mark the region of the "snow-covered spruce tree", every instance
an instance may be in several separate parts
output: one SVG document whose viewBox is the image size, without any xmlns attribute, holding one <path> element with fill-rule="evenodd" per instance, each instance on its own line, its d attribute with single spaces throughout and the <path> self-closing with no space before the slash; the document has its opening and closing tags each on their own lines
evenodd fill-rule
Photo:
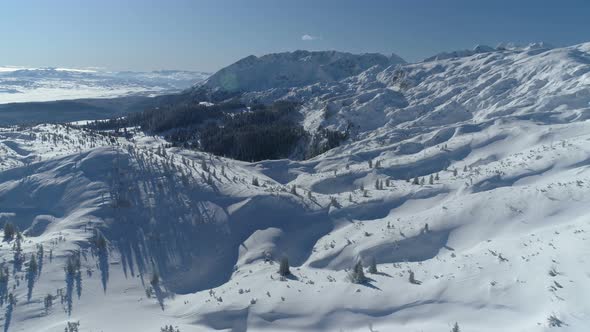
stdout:
<svg viewBox="0 0 590 332">
<path fill-rule="evenodd" d="M 8 222 L 6 222 L 4 226 L 4 241 L 10 241 L 14 238 L 16 231 L 16 229 L 12 223 Z"/>
<path fill-rule="evenodd" d="M 368 160 L 368 164 L 369 168 L 373 168 L 373 164 L 372 160 Z"/>
<path fill-rule="evenodd" d="M 440 179 L 439 176 L 439 172 L 438 174 L 437 172 L 434 179 L 437 181 L 441 180 Z"/>
<path fill-rule="evenodd" d="M 282 277 L 290 275 L 290 272 L 288 258 L 285 256 L 283 256 L 280 261 L 278 274 L 279 273 Z"/>
<path fill-rule="evenodd" d="M 79 321 L 77 322 L 67 322 L 67 324 L 64 330 L 64 332 L 79 332 L 80 323 Z"/>
<path fill-rule="evenodd" d="M 366 278 L 364 274 L 362 263 L 361 261 L 358 261 L 353 268 L 349 275 L 349 278 L 352 283 L 361 284 L 366 282 Z"/>
<path fill-rule="evenodd" d="M 154 287 L 155 287 L 160 284 L 158 283 L 160 282 L 159 275 L 157 272 L 154 272 L 150 281 L 150 284 Z"/>
<path fill-rule="evenodd" d="M 454 168 L 453 172 L 453 176 L 457 176 L 458 174 L 457 168 Z"/>
<path fill-rule="evenodd" d="M 419 180 L 418 176 L 416 176 L 413 181 L 412 183 L 415 185 L 418 185 L 419 184 Z"/>
<path fill-rule="evenodd" d="M 378 178 L 375 182 L 375 188 L 376 190 L 380 190 L 380 184 Z"/>
<path fill-rule="evenodd" d="M 95 237 L 95 244 L 99 251 L 100 250 L 105 250 L 107 246 L 107 242 L 105 237 L 104 236 L 101 232 L 97 231 Z"/>
<path fill-rule="evenodd" d="M 459 326 L 457 322 L 456 321 L 451 331 L 452 332 L 460 332 L 460 330 Z"/>
<path fill-rule="evenodd" d="M 425 184 L 425 180 L 423 176 L 420 180 L 420 185 L 424 185 Z"/>
<path fill-rule="evenodd" d="M 431 174 L 429 178 L 429 184 L 432 185 L 434 184 L 434 178 L 432 174 Z"/>
<path fill-rule="evenodd" d="M 335 197 L 331 196 L 330 199 L 330 205 L 335 207 L 336 208 L 340 208 L 341 206 Z"/>
<path fill-rule="evenodd" d="M 254 177 L 252 179 L 252 185 L 257 186 L 259 186 L 259 183 L 258 178 Z"/>
<path fill-rule="evenodd" d="M 369 273 L 374 274 L 378 272 L 377 268 L 376 259 L 373 257 L 372 256 L 368 270 Z"/>
<path fill-rule="evenodd" d="M 421 283 L 421 281 L 415 279 L 415 275 L 413 271 L 411 270 L 409 270 L 409 282 L 413 284 L 420 285 Z"/>
<path fill-rule="evenodd" d="M 38 274 L 39 268 L 36 257 L 33 253 L 29 262 L 27 272 L 26 279 L 27 277 L 27 285 L 28 291 L 27 296 L 27 300 L 30 301 L 32 296 L 32 291 Z"/>
<path fill-rule="evenodd" d="M 47 294 L 44 299 L 44 306 L 45 312 L 47 315 L 49 311 L 52 307 L 53 306 L 53 302 L 54 298 L 52 294 Z"/>
</svg>

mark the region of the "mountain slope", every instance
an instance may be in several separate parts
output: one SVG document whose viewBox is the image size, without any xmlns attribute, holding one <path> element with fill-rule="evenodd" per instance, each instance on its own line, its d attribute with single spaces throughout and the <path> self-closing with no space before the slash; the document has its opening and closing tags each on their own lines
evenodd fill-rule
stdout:
<svg viewBox="0 0 590 332">
<path fill-rule="evenodd" d="M 241 99 L 289 98 L 301 101 L 302 122 L 307 130 L 350 128 L 351 137 L 340 146 L 309 160 L 276 160 L 247 163 L 180 148 L 164 147 L 165 140 L 129 129 L 127 138 L 68 126 L 51 125 L 0 129 L 0 222 L 12 222 L 25 232 L 19 252 L 16 238 L 2 243 L 0 252 L 10 276 L 0 289 L 7 331 L 62 331 L 67 321 L 80 321 L 82 331 L 156 330 L 169 323 L 183 331 L 446 331 L 457 321 L 462 331 L 479 331 L 585 331 L 590 323 L 589 285 L 588 205 L 590 200 L 590 123 L 587 119 L 589 101 L 590 43 L 552 50 L 499 50 L 482 54 L 400 66 L 372 67 L 355 76 L 308 86 L 243 93 Z M 27 269 L 42 243 L 44 250 L 42 269 L 31 281 Z M 366 283 L 351 283 L 350 272 L 358 260 L 366 267 Z M 276 272 L 282 256 L 289 257 L 291 275 L 283 278 Z M 47 293 L 59 295 L 51 309 L 44 310 L 43 300 Z M 68 275 L 68 259 L 75 262 L 79 250 L 80 264 Z M 17 304 L 6 303 L 8 292 L 16 295 Z M 377 273 L 367 271 L 374 259 Z"/>
</svg>

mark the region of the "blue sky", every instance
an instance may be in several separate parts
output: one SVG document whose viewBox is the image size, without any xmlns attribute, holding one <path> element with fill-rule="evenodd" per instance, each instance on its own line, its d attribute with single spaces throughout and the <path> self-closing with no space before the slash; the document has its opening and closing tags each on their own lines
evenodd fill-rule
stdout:
<svg viewBox="0 0 590 332">
<path fill-rule="evenodd" d="M 495 45 L 504 41 L 520 42 L 545 41 L 560 46 L 590 41 L 590 0 L 584 0 L 384 0 L 173 0 L 1 0 L 0 5 L 0 65 L 87 67 L 94 66 L 117 70 L 183 69 L 214 71 L 245 56 L 300 49 L 333 49 L 358 53 L 367 52 L 395 53 L 410 61 L 416 61 L 439 52 L 472 47 L 477 44 Z"/>
</svg>

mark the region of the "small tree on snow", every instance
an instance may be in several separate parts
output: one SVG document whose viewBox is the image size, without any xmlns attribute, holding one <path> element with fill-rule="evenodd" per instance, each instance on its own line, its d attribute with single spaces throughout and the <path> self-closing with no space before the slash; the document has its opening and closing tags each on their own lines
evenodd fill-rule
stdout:
<svg viewBox="0 0 590 332">
<path fill-rule="evenodd" d="M 432 185 L 434 184 L 434 179 L 432 173 L 429 178 L 429 184 Z"/>
<path fill-rule="evenodd" d="M 153 287 L 156 287 L 159 283 L 160 281 L 159 276 L 157 272 L 153 272 L 155 273 L 153 274 L 150 282 Z"/>
<path fill-rule="evenodd" d="M 350 281 L 357 284 L 361 284 L 365 282 L 366 282 L 366 278 L 364 274 L 362 263 L 361 261 L 358 261 L 353 268 L 353 269 L 349 275 Z"/>
<path fill-rule="evenodd" d="M 331 198 L 330 196 L 330 205 L 335 207 L 336 208 L 340 208 L 341 206 L 338 202 L 336 198 L 332 196 Z"/>
<path fill-rule="evenodd" d="M 258 178 L 254 177 L 252 179 L 252 185 L 257 186 L 259 186 L 259 183 Z"/>
<path fill-rule="evenodd" d="M 452 332 L 460 332 L 460 330 L 459 326 L 457 322 L 456 321 L 451 331 Z"/>
<path fill-rule="evenodd" d="M 13 239 L 16 233 L 16 229 L 12 223 L 8 222 L 4 224 L 4 241 L 9 241 Z"/>
<path fill-rule="evenodd" d="M 419 180 L 418 176 L 416 176 L 413 181 L 414 186 L 415 185 L 418 185 L 419 184 Z"/>
<path fill-rule="evenodd" d="M 413 271 L 411 270 L 409 270 L 409 282 L 413 284 L 420 285 L 421 283 L 421 281 L 415 279 L 415 275 Z"/>
<path fill-rule="evenodd" d="M 35 255 L 31 255 L 31 258 L 29 263 L 28 270 L 29 274 L 34 277 L 37 274 L 38 270 L 38 266 L 37 261 Z"/>
<path fill-rule="evenodd" d="M 457 176 L 458 174 L 457 168 L 456 167 L 453 171 L 453 176 Z"/>
<path fill-rule="evenodd" d="M 285 276 L 290 275 L 290 272 L 288 258 L 285 256 L 281 258 L 279 267 L 279 271 L 278 271 L 281 276 Z"/>
<path fill-rule="evenodd" d="M 372 257 L 370 263 L 368 271 L 369 273 L 374 274 L 378 272 L 377 269 L 376 261 L 374 257 Z"/>
<path fill-rule="evenodd" d="M 44 299 L 44 307 L 46 314 L 47 314 L 53 305 L 53 302 L 54 298 L 52 294 L 47 294 Z"/>
<path fill-rule="evenodd" d="M 64 332 L 78 332 L 79 330 L 80 323 L 78 322 L 67 322 L 67 324 L 64 330 Z"/>
</svg>

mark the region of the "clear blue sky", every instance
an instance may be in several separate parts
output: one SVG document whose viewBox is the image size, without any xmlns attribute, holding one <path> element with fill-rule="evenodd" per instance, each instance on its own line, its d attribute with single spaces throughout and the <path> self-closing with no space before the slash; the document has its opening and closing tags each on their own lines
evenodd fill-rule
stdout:
<svg viewBox="0 0 590 332">
<path fill-rule="evenodd" d="M 368 52 L 395 53 L 410 61 L 415 61 L 441 51 L 470 48 L 477 44 L 495 45 L 503 41 L 523 42 L 546 41 L 558 46 L 590 41 L 590 0 L 357 0 L 88 0 L 0 0 L 0 65 L 89 67 L 95 66 L 118 70 L 186 69 L 214 71 L 244 56 L 299 49 L 333 49 L 354 52 Z"/>
</svg>

